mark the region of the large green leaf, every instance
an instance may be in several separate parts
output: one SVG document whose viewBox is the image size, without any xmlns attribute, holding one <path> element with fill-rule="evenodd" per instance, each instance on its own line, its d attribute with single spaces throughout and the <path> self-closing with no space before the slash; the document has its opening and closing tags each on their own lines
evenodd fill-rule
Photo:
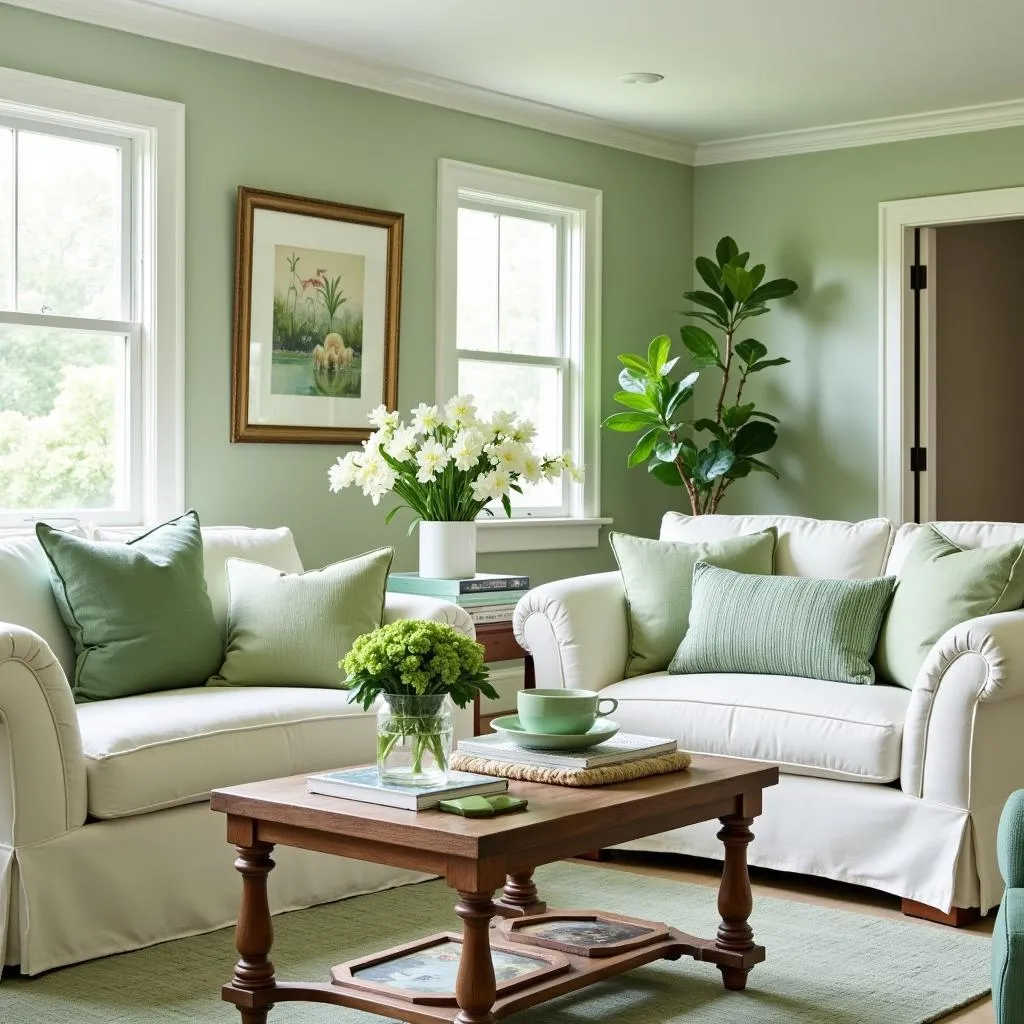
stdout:
<svg viewBox="0 0 1024 1024">
<path fill-rule="evenodd" d="M 717 265 L 711 260 L 706 257 L 697 257 L 695 262 L 696 268 L 701 278 L 710 289 L 716 293 L 721 291 L 722 285 L 722 278 L 721 273 Z"/>
<path fill-rule="evenodd" d="M 764 359 L 748 367 L 748 372 L 758 372 L 770 367 L 788 364 L 791 361 L 785 357 L 779 357 L 771 359 Z"/>
<path fill-rule="evenodd" d="M 635 393 L 644 393 L 646 385 L 646 377 L 641 375 L 636 374 L 628 368 L 621 370 L 618 377 L 619 385 L 623 390 Z"/>
<path fill-rule="evenodd" d="M 723 443 L 728 443 L 728 435 L 724 427 L 714 420 L 707 418 L 699 418 L 693 424 L 693 428 L 698 431 L 705 431 L 712 434 Z"/>
<path fill-rule="evenodd" d="M 744 303 L 753 291 L 753 284 L 749 274 L 744 268 L 728 264 L 722 270 L 723 279 L 737 302 Z"/>
<path fill-rule="evenodd" d="M 652 428 L 641 436 L 627 460 L 628 467 L 632 468 L 646 462 L 653 452 L 663 431 L 658 428 Z"/>
<path fill-rule="evenodd" d="M 655 461 L 649 464 L 649 471 L 657 480 L 670 486 L 683 487 L 683 481 L 676 466 L 673 464 Z"/>
<path fill-rule="evenodd" d="M 684 298 L 711 311 L 725 322 L 728 322 L 728 307 L 721 297 L 713 293 L 704 291 L 690 291 L 683 294 Z"/>
<path fill-rule="evenodd" d="M 756 289 L 759 286 L 763 279 L 766 271 L 766 268 L 764 264 L 758 264 L 750 269 L 750 274 Z"/>
<path fill-rule="evenodd" d="M 779 474 L 775 469 L 766 463 L 756 458 L 751 457 L 745 460 L 750 466 L 752 470 L 767 473 L 777 479 L 779 479 Z"/>
<path fill-rule="evenodd" d="M 695 478 L 704 483 L 710 483 L 724 475 L 730 470 L 736 459 L 735 453 L 716 440 L 711 442 L 708 446 L 700 455 L 695 474 Z"/>
<path fill-rule="evenodd" d="M 714 365 L 721 366 L 721 353 L 718 343 L 708 331 L 694 325 L 685 325 L 681 330 L 681 337 L 684 345 L 693 355 L 698 366 Z"/>
<path fill-rule="evenodd" d="M 657 412 L 656 407 L 653 401 L 646 394 L 642 394 L 626 391 L 619 391 L 614 396 L 614 400 L 620 404 L 631 409 L 643 412 Z"/>
<path fill-rule="evenodd" d="M 777 443 L 777 432 L 773 425 L 762 420 L 752 420 L 739 429 L 732 442 L 732 448 L 737 457 L 749 457 L 769 450 Z"/>
<path fill-rule="evenodd" d="M 677 364 L 680 357 L 676 356 L 666 361 L 662 366 L 660 370 L 660 375 L 663 377 L 667 377 Z"/>
<path fill-rule="evenodd" d="M 776 423 L 780 422 L 778 417 L 770 413 L 758 410 L 756 410 L 751 413 L 751 417 L 757 417 Z"/>
<path fill-rule="evenodd" d="M 750 475 L 751 469 L 750 460 L 746 459 L 740 459 L 735 462 L 726 475 L 730 479 L 741 479 Z"/>
<path fill-rule="evenodd" d="M 734 267 L 745 268 L 750 256 L 749 250 L 738 254 L 731 259 L 730 262 Z"/>
<path fill-rule="evenodd" d="M 762 343 L 754 339 L 749 338 L 741 341 L 735 344 L 734 350 L 741 360 L 746 364 L 750 364 L 755 363 L 766 355 L 768 350 Z"/>
<path fill-rule="evenodd" d="M 739 405 L 732 405 L 723 409 L 722 414 L 722 422 L 725 427 L 730 430 L 734 430 L 744 425 L 750 418 L 754 411 L 754 403 Z"/>
<path fill-rule="evenodd" d="M 727 329 L 729 323 L 719 317 L 699 310 L 685 310 L 680 311 L 681 315 L 698 319 L 709 324 L 717 329 Z"/>
<path fill-rule="evenodd" d="M 652 426 L 659 426 L 661 422 L 659 418 L 653 414 L 638 412 L 624 412 L 611 414 L 604 420 L 602 425 L 606 428 L 621 432 L 629 432 L 646 428 Z"/>
<path fill-rule="evenodd" d="M 699 377 L 699 373 L 692 372 L 680 381 L 676 383 L 666 405 L 664 414 L 666 419 L 671 419 L 682 404 L 690 400 L 693 394 L 693 385 Z"/>
<path fill-rule="evenodd" d="M 654 453 L 658 460 L 665 463 L 674 463 L 676 459 L 679 455 L 682 447 L 680 443 L 675 443 L 669 440 L 660 443 L 656 445 Z"/>
<path fill-rule="evenodd" d="M 724 236 L 719 241 L 716 247 L 716 258 L 720 266 L 724 266 L 740 252 L 737 243 L 729 236 Z"/>
<path fill-rule="evenodd" d="M 650 342 L 648 352 L 648 359 L 652 372 L 659 373 L 662 367 L 668 358 L 671 350 L 671 339 L 666 335 L 661 335 L 656 337 Z"/>
<path fill-rule="evenodd" d="M 759 304 L 767 301 L 786 297 L 794 293 L 798 287 L 794 281 L 787 279 L 775 279 L 759 285 L 750 296 L 750 302 Z"/>
<path fill-rule="evenodd" d="M 653 372 L 649 363 L 640 356 L 632 354 L 621 354 L 617 357 L 624 366 L 638 374 L 644 376 L 650 376 Z"/>
</svg>

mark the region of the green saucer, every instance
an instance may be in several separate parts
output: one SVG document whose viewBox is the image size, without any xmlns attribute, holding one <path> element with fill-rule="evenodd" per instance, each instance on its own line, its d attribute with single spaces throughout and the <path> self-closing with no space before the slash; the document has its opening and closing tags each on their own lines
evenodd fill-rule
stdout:
<svg viewBox="0 0 1024 1024">
<path fill-rule="evenodd" d="M 608 740 L 619 731 L 620 726 L 606 718 L 599 718 L 587 732 L 582 734 L 546 734 L 529 732 L 520 723 L 518 715 L 509 715 L 493 719 L 490 726 L 507 738 L 526 748 L 542 750 L 583 750 Z"/>
</svg>

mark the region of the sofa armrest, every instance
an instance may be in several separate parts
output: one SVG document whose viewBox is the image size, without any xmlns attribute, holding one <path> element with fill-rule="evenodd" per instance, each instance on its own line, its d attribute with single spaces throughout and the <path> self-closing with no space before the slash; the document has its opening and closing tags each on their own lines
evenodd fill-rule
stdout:
<svg viewBox="0 0 1024 1024">
<path fill-rule="evenodd" d="M 563 687 L 596 690 L 622 679 L 628 655 L 628 631 L 626 601 L 620 573 L 615 571 L 570 578 L 542 585 L 532 590 L 519 601 L 514 614 L 513 626 L 518 643 L 533 656 L 538 687 Z"/>
<path fill-rule="evenodd" d="M 34 632 L 12 624 L 0 623 L 0 843 L 21 846 L 45 841 L 85 824 L 87 804 L 85 764 L 74 701 L 65 675 L 47 643 Z"/>
<path fill-rule="evenodd" d="M 474 622 L 465 609 L 453 603 L 425 596 L 387 592 L 386 596 L 383 623 L 388 624 L 404 619 L 417 619 L 437 621 L 450 625 L 472 639 L 476 637 Z M 474 736 L 474 710 L 472 704 L 463 709 L 452 704 L 453 738 L 455 742 Z"/>
<path fill-rule="evenodd" d="M 900 784 L 906 793 L 950 806 L 974 809 L 1002 804 L 1009 792 L 1024 785 L 1024 747 L 1018 739 L 1024 730 L 1024 692 L 1024 611 L 1020 610 L 974 618 L 951 629 L 940 638 L 924 662 L 913 689 L 905 721 Z"/>
</svg>

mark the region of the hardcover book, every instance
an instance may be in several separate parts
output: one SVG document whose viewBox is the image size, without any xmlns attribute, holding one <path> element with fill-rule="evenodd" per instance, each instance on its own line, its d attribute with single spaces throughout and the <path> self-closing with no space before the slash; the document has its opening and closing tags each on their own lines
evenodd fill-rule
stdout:
<svg viewBox="0 0 1024 1024">
<path fill-rule="evenodd" d="M 407 787 L 381 782 L 376 766 L 363 766 L 315 774 L 307 777 L 307 790 L 312 793 L 418 811 L 437 806 L 442 798 L 498 794 L 507 791 L 508 781 L 502 778 L 455 771 L 449 772 L 448 783 L 434 788 Z"/>
<path fill-rule="evenodd" d="M 529 590 L 529 577 L 487 573 L 478 573 L 471 578 L 455 579 L 439 579 L 420 577 L 416 572 L 392 572 L 388 579 L 388 589 L 394 592 L 409 593 L 451 599 L 460 595 L 500 591 Z"/>
<path fill-rule="evenodd" d="M 530 591 L 523 589 L 512 590 L 477 592 L 458 595 L 449 599 L 453 602 L 470 610 L 475 607 L 480 606 L 506 605 L 513 608 L 523 596 Z"/>
<path fill-rule="evenodd" d="M 501 734 L 485 735 L 459 741 L 458 752 L 507 762 L 571 768 L 586 769 L 622 763 L 672 752 L 677 749 L 677 741 L 672 739 L 620 733 L 607 741 L 581 751 L 545 751 L 528 749 Z"/>
</svg>

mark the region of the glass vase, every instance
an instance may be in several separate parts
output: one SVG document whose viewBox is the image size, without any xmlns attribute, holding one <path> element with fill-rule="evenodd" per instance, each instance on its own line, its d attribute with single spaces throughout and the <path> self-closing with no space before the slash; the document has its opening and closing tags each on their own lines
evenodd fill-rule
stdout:
<svg viewBox="0 0 1024 1024">
<path fill-rule="evenodd" d="M 453 731 L 450 700 L 447 695 L 411 696 L 384 693 L 377 717 L 377 767 L 382 782 L 413 787 L 432 787 L 447 783 L 452 745 Z"/>
</svg>

